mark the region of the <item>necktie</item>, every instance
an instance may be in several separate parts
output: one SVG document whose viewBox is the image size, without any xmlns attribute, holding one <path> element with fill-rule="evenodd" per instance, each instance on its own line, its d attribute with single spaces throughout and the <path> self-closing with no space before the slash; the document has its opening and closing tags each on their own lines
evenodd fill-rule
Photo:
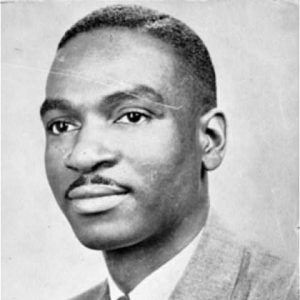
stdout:
<svg viewBox="0 0 300 300">
<path fill-rule="evenodd" d="M 128 295 L 124 295 L 120 297 L 116 300 L 130 300 L 129 296 Z"/>
</svg>

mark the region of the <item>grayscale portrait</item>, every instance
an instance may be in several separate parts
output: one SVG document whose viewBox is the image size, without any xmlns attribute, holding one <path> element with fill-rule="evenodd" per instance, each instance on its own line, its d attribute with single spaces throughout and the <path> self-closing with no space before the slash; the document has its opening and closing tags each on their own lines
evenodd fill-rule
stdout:
<svg viewBox="0 0 300 300">
<path fill-rule="evenodd" d="M 298 300 L 298 270 L 297 237 L 298 205 L 298 5 L 295 1 L 245 0 L 203 1 L 104 2 L 100 1 L 16 2 L 5 2 L 2 7 L 4 44 L 2 57 L 3 179 L 3 299 L 152 300 L 207 300 L 220 299 L 243 300 Z"/>
</svg>

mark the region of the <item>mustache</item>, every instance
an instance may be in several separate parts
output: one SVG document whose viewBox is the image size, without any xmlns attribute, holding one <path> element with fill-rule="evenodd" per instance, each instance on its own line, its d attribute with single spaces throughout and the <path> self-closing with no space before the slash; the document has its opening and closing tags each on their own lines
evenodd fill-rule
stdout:
<svg viewBox="0 0 300 300">
<path fill-rule="evenodd" d="M 97 174 L 93 176 L 82 175 L 72 183 L 70 185 L 67 189 L 65 193 L 65 198 L 69 198 L 68 196 L 69 192 L 76 188 L 84 185 L 93 184 L 98 184 L 110 186 L 119 186 L 125 189 L 128 189 L 129 191 L 129 188 L 117 183 L 117 182 L 109 178 L 104 177 L 100 175 Z"/>
</svg>

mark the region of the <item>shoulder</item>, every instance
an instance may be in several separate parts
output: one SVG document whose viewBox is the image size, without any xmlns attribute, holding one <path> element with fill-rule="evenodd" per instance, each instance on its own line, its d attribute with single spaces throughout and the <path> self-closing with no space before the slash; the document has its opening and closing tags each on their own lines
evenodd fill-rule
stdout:
<svg viewBox="0 0 300 300">
<path fill-rule="evenodd" d="M 237 292 L 243 289 L 248 290 L 249 294 L 255 295 L 256 298 L 261 299 L 286 299 L 287 296 L 291 291 L 295 285 L 297 278 L 297 270 L 294 264 L 281 257 L 275 255 L 269 251 L 253 243 L 252 243 L 241 246 L 242 255 L 238 275 L 235 284 L 235 289 Z"/>
<path fill-rule="evenodd" d="M 276 255 L 269 250 L 254 242 L 242 240 L 233 233 L 227 230 L 220 220 L 215 219 L 209 226 L 207 233 L 207 240 L 213 245 L 215 257 L 218 257 L 221 262 L 227 262 L 222 266 L 226 269 L 231 269 L 232 279 L 231 285 L 232 291 L 231 293 L 232 299 L 254 299 L 297 299 L 296 295 L 297 277 L 297 271 L 296 264 L 290 262 L 283 258 Z"/>
<path fill-rule="evenodd" d="M 298 269 L 296 264 L 286 259 L 275 254 L 271 251 L 264 248 L 262 246 L 252 242 L 248 242 L 243 246 L 244 256 L 243 255 L 244 261 L 249 261 L 248 275 L 251 281 L 255 293 L 261 297 L 264 295 L 272 295 L 272 299 L 299 299 L 295 295 L 299 292 L 297 290 L 298 280 Z"/>
<path fill-rule="evenodd" d="M 108 286 L 106 280 L 98 285 L 95 286 L 89 289 L 81 294 L 74 297 L 68 300 L 105 300 L 109 299 L 108 296 L 109 295 Z"/>
</svg>

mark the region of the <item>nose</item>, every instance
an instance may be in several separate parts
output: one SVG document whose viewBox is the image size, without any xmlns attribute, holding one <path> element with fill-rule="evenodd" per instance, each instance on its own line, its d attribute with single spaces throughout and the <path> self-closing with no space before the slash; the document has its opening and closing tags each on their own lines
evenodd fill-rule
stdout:
<svg viewBox="0 0 300 300">
<path fill-rule="evenodd" d="M 87 173 L 92 172 L 99 168 L 108 168 L 114 166 L 118 162 L 119 156 L 116 150 L 114 150 L 111 142 L 108 138 L 108 132 L 104 129 L 97 128 L 90 126 L 81 129 L 76 138 L 70 152 L 66 155 L 64 163 L 67 168 L 80 173 Z"/>
</svg>

